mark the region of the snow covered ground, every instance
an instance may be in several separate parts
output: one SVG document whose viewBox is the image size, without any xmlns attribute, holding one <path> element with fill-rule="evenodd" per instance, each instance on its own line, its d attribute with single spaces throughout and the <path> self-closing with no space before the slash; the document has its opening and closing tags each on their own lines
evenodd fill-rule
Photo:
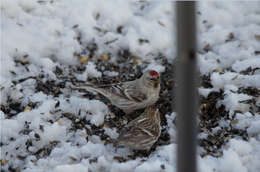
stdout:
<svg viewBox="0 0 260 172">
<path fill-rule="evenodd" d="M 1 171 L 47 172 L 76 171 L 82 172 L 89 171 L 149 171 L 153 172 L 164 171 L 175 171 L 176 165 L 176 144 L 175 113 L 162 114 L 168 119 L 163 127 L 170 136 L 171 144 L 165 144 L 157 145 L 149 156 L 126 156 L 134 153 L 124 148 L 116 149 L 105 139 L 118 137 L 118 131 L 116 127 L 112 128 L 106 125 L 106 121 L 113 121 L 114 115 L 106 104 L 101 100 L 87 98 L 76 92 L 69 90 L 70 82 L 61 78 L 72 75 L 78 80 L 85 81 L 93 79 L 100 80 L 104 77 L 116 77 L 120 74 L 118 68 L 125 67 L 119 61 L 126 61 L 127 51 L 131 56 L 130 60 L 133 70 L 152 68 L 164 74 L 167 68 L 163 63 L 158 61 L 158 57 L 165 57 L 170 64 L 176 56 L 175 41 L 172 32 L 176 30 L 173 24 L 174 19 L 174 10 L 170 2 L 164 1 L 144 1 L 140 2 L 116 0 L 108 1 L 75 0 L 71 1 L 63 0 L 1 0 L 0 6 L 1 12 L 1 66 L 0 79 L 1 101 L 0 122 L 1 136 Z M 215 147 L 219 149 L 221 153 L 217 156 L 207 152 L 207 146 L 200 145 L 198 155 L 199 170 L 203 172 L 213 171 L 220 172 L 253 172 L 260 171 L 260 7 L 260 2 L 200 2 L 197 14 L 199 37 L 198 58 L 201 77 L 208 77 L 207 86 L 202 84 L 198 91 L 205 100 L 212 94 L 220 94 L 213 108 L 224 113 L 217 113 L 210 111 L 218 119 L 212 128 L 200 128 L 199 139 L 206 141 L 223 131 L 232 132 L 232 135 L 224 136 L 225 142 Z M 206 117 L 200 117 L 201 124 L 205 124 L 211 119 Z M 208 105 L 205 101 L 201 108 L 207 109 Z M 131 77 L 136 77 L 129 72 L 125 74 Z M 113 68 L 105 66 L 109 63 Z M 98 66 L 102 63 L 103 67 Z"/>
</svg>

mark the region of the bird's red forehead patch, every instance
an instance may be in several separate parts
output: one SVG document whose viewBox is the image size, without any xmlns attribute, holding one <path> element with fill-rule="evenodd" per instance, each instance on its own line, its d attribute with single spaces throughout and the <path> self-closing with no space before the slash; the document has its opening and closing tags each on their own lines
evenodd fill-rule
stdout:
<svg viewBox="0 0 260 172">
<path fill-rule="evenodd" d="M 159 75 L 158 72 L 157 72 L 153 70 L 148 73 L 152 76 L 158 76 Z"/>
</svg>

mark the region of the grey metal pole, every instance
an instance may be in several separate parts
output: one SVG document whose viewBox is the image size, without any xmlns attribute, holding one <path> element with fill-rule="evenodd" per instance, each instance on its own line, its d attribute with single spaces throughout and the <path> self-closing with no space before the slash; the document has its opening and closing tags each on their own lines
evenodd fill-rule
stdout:
<svg viewBox="0 0 260 172">
<path fill-rule="evenodd" d="M 177 101 L 176 103 L 177 107 L 177 126 L 178 130 L 177 135 L 178 144 L 177 153 L 177 172 L 197 172 L 196 151 L 197 142 L 196 139 L 197 128 L 196 121 L 197 102 L 196 89 L 196 80 L 197 82 L 196 72 L 196 14 L 195 7 L 197 3 L 189 1 L 190 2 L 176 2 L 177 36 L 177 50 L 178 54 L 177 67 L 177 87 L 176 91 Z"/>
</svg>

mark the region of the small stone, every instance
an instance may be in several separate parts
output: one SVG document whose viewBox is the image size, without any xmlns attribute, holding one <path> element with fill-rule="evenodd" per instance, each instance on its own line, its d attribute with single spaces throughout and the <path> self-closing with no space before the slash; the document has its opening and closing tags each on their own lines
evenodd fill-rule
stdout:
<svg viewBox="0 0 260 172">
<path fill-rule="evenodd" d="M 25 111 L 31 111 L 33 109 L 29 106 L 26 106 L 24 110 Z"/>
<path fill-rule="evenodd" d="M 256 34 L 258 35 L 255 35 L 255 38 L 259 40 L 260 40 L 260 35 Z"/>
<path fill-rule="evenodd" d="M 232 125 L 233 125 L 238 123 L 238 121 L 239 120 L 235 119 L 230 122 Z"/>
<path fill-rule="evenodd" d="M 162 167 L 160 168 L 164 170 L 165 169 L 165 165 L 163 164 L 162 163 L 160 167 Z"/>
<path fill-rule="evenodd" d="M 105 122 L 103 125 L 103 127 L 109 128 L 109 124 Z"/>
<path fill-rule="evenodd" d="M 23 63 L 29 63 L 29 61 L 28 57 L 26 57 L 23 59 Z"/>
<path fill-rule="evenodd" d="M 228 36 L 228 40 L 233 40 L 234 38 L 234 34 L 231 32 Z"/>
<path fill-rule="evenodd" d="M 34 134 L 34 135 L 36 139 L 40 139 L 40 135 L 37 133 Z"/>
<path fill-rule="evenodd" d="M 126 125 L 128 121 L 125 119 L 123 121 L 124 126 L 125 125 Z"/>
<path fill-rule="evenodd" d="M 135 59 L 135 63 L 139 63 L 144 62 L 140 59 Z"/>
<path fill-rule="evenodd" d="M 87 56 L 80 59 L 81 64 L 82 63 L 86 63 L 88 61 L 89 57 Z"/>
<path fill-rule="evenodd" d="M 203 49 L 206 53 L 207 52 L 211 50 L 212 49 L 210 44 L 206 44 Z"/>
<path fill-rule="evenodd" d="M 257 137 L 259 135 L 257 133 L 253 133 L 252 136 L 253 137 Z"/>
<path fill-rule="evenodd" d="M 2 159 L 1 162 L 2 166 L 3 165 L 7 164 L 8 161 L 4 159 Z"/>
<path fill-rule="evenodd" d="M 70 161 L 75 161 L 73 162 L 77 161 L 77 158 L 76 158 L 72 156 L 68 157 L 72 160 Z"/>
<path fill-rule="evenodd" d="M 76 52 L 74 52 L 73 55 L 75 57 L 79 57 L 79 54 Z"/>
<path fill-rule="evenodd" d="M 37 161 L 39 160 L 35 159 L 37 160 L 31 160 L 31 162 L 35 165 L 37 165 Z"/>
<path fill-rule="evenodd" d="M 58 122 L 57 123 L 60 125 L 62 124 L 62 120 L 60 119 L 56 121 Z"/>
<path fill-rule="evenodd" d="M 101 58 L 104 62 L 105 61 L 109 59 L 109 56 L 106 54 L 105 54 L 101 56 Z"/>
<path fill-rule="evenodd" d="M 114 113 L 110 113 L 111 120 L 112 119 L 114 119 L 116 117 Z"/>
</svg>

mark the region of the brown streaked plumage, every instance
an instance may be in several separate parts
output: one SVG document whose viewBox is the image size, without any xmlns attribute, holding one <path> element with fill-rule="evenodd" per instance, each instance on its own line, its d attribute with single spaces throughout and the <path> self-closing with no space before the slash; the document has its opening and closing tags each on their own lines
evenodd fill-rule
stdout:
<svg viewBox="0 0 260 172">
<path fill-rule="evenodd" d="M 117 145 L 120 146 L 127 146 L 135 150 L 149 150 L 158 139 L 160 135 L 161 131 L 160 126 L 161 119 L 160 121 L 160 114 L 159 109 L 154 106 L 151 106 L 146 108 L 144 112 L 138 117 L 127 124 L 120 132 L 120 134 L 117 141 Z"/>
<path fill-rule="evenodd" d="M 113 105 L 114 105 L 123 110 L 127 114 L 132 112 L 135 110 L 144 108 L 152 105 L 157 101 L 159 97 L 160 87 L 160 77 L 159 73 L 153 70 L 147 70 L 142 76 L 142 77 L 133 81 L 130 81 L 126 82 L 100 86 L 87 85 L 79 86 L 75 89 L 81 89 L 88 91 L 94 91 L 99 93 L 103 95 L 109 99 Z"/>
</svg>

